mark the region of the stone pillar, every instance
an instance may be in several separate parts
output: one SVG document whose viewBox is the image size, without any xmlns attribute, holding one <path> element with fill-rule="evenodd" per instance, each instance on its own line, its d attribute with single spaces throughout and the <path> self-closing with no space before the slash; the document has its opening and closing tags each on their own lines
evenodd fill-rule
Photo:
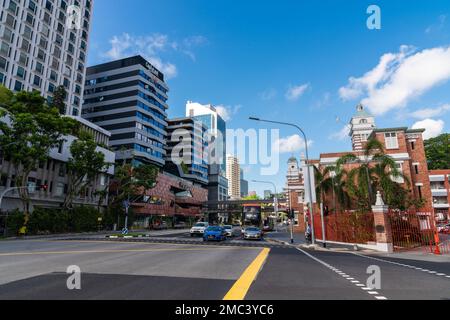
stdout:
<svg viewBox="0 0 450 320">
<path fill-rule="evenodd" d="M 376 205 L 372 206 L 372 210 L 374 215 L 374 222 L 376 234 L 376 238 L 378 250 L 384 252 L 393 253 L 393 245 L 391 225 L 390 225 L 387 214 L 388 214 L 389 207 L 385 205 L 382 199 L 380 191 L 377 194 L 377 200 Z"/>
</svg>

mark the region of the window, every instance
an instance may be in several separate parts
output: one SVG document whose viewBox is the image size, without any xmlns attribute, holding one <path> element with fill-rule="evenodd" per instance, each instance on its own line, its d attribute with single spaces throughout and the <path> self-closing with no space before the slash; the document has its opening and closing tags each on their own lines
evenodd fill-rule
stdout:
<svg viewBox="0 0 450 320">
<path fill-rule="evenodd" d="M 9 51 L 10 47 L 7 43 L 3 42 L 2 42 L 0 46 L 0 52 L 3 56 L 7 56 L 9 55 Z"/>
<path fill-rule="evenodd" d="M 17 71 L 16 75 L 21 78 L 24 79 L 26 74 L 25 69 L 23 67 L 19 66 L 17 67 Z"/>
<path fill-rule="evenodd" d="M 423 199 L 422 188 L 422 186 L 417 186 L 419 197 L 419 199 Z"/>
<path fill-rule="evenodd" d="M 40 87 L 41 83 L 41 78 L 39 76 L 35 75 L 33 80 L 33 84 L 36 86 Z"/>
<path fill-rule="evenodd" d="M 55 90 L 55 85 L 51 83 L 49 83 L 48 87 L 48 91 L 51 93 L 53 93 Z"/>
<path fill-rule="evenodd" d="M 39 62 L 36 62 L 36 64 L 35 71 L 40 72 L 38 73 L 43 74 L 44 70 L 44 69 L 43 65 Z"/>
<path fill-rule="evenodd" d="M 50 73 L 50 79 L 53 81 L 57 82 L 58 78 L 57 72 L 53 70 L 51 70 Z"/>
<path fill-rule="evenodd" d="M 7 62 L 5 58 L 1 57 L 0 58 L 0 69 L 5 70 L 6 70 L 6 66 Z"/>
<path fill-rule="evenodd" d="M 15 83 L 14 87 L 14 91 L 21 91 L 23 87 L 23 86 L 22 82 L 16 80 Z"/>
<path fill-rule="evenodd" d="M 58 196 L 62 196 L 64 193 L 64 184 L 62 183 L 57 183 L 56 188 L 56 190 L 55 195 Z"/>
<path fill-rule="evenodd" d="M 396 133 L 385 133 L 385 139 L 386 149 L 398 149 L 399 147 L 397 135 Z"/>
<path fill-rule="evenodd" d="M 419 166 L 418 165 L 414 165 L 416 175 L 419 174 Z"/>
<path fill-rule="evenodd" d="M 415 150 L 415 142 L 411 142 L 411 149 L 414 150 Z"/>
</svg>

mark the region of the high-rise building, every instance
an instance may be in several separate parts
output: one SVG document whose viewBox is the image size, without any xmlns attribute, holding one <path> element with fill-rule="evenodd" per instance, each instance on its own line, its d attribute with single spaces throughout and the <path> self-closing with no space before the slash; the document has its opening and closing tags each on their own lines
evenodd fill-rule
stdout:
<svg viewBox="0 0 450 320">
<path fill-rule="evenodd" d="M 66 108 L 64 114 L 78 121 L 80 129 L 91 134 L 98 145 L 97 151 L 102 152 L 107 162 L 113 163 L 116 155 L 104 147 L 108 144 L 110 136 L 109 132 L 85 120 L 80 117 L 83 98 L 85 71 L 93 0 L 8 0 L 0 3 L 0 83 L 12 91 L 39 91 L 48 102 L 52 101 L 55 89 L 62 84 L 67 92 L 65 104 Z M 71 158 L 70 146 L 77 137 L 69 135 L 61 146 L 50 151 L 48 160 L 29 174 L 28 183 L 32 205 L 43 207 L 60 207 L 66 195 L 68 187 L 67 162 Z M 108 184 L 108 179 L 115 172 L 113 164 L 106 170 L 98 174 L 87 188 L 85 193 L 74 198 L 74 205 L 107 205 L 107 199 L 101 200 L 96 191 L 104 191 Z M 0 155 L 0 192 L 7 188 L 13 187 L 15 172 L 14 166 Z M 3 202 L 2 209 L 9 210 L 21 207 L 18 194 L 9 192 Z M 34 186 L 47 185 L 47 191 L 35 191 Z"/>
<path fill-rule="evenodd" d="M 208 198 L 208 192 L 203 186 L 206 182 L 206 167 L 203 162 L 197 167 L 194 160 L 193 166 L 187 165 L 173 166 L 170 155 L 175 145 L 168 133 L 169 129 L 172 135 L 178 127 L 187 129 L 189 137 L 186 141 L 188 157 L 196 160 L 202 146 L 189 139 L 200 135 L 207 129 L 202 126 L 197 129 L 191 119 L 175 119 L 168 125 L 167 113 L 168 88 L 164 81 L 164 75 L 141 56 L 135 56 L 98 65 L 88 68 L 85 95 L 85 103 L 82 116 L 111 132 L 110 147 L 115 151 L 119 164 L 124 161 L 133 165 L 152 164 L 159 168 L 155 186 L 134 199 L 131 205 L 136 216 L 134 224 L 138 228 L 157 227 L 163 221 L 168 221 L 169 225 L 176 225 L 179 221 L 187 222 L 203 218 L 202 207 Z"/>
<path fill-rule="evenodd" d="M 226 201 L 228 198 L 228 182 L 226 176 L 226 123 L 216 110 L 212 105 L 203 105 L 189 101 L 186 103 L 186 117 L 188 117 L 201 122 L 208 128 L 208 147 L 209 157 L 208 161 L 209 165 L 208 176 L 208 201 Z"/>
<path fill-rule="evenodd" d="M 233 199 L 237 199 L 241 197 L 240 186 L 240 169 L 239 160 L 235 157 L 231 155 L 228 155 L 227 158 L 226 163 L 226 167 L 227 167 L 226 171 L 228 182 L 228 195 Z"/>
<path fill-rule="evenodd" d="M 248 187 L 249 185 L 247 180 L 245 180 L 244 173 L 243 169 L 240 169 L 240 189 L 241 197 L 244 198 L 248 196 Z"/>
<path fill-rule="evenodd" d="M 206 140 L 204 139 L 207 129 L 202 123 L 191 118 L 178 118 L 168 120 L 168 125 L 167 129 L 169 138 L 167 141 L 167 152 L 165 169 L 169 172 L 186 179 L 191 180 L 204 185 L 208 185 L 208 159 L 204 156 L 208 146 Z"/>
<path fill-rule="evenodd" d="M 165 165 L 167 126 L 167 94 L 169 90 L 164 81 L 164 75 L 141 56 L 135 56 L 90 67 L 87 70 L 87 75 L 85 95 L 85 103 L 83 107 L 83 117 L 92 122 L 111 132 L 110 145 L 116 152 L 117 161 L 123 160 L 137 164 L 142 163 L 150 163 L 161 167 Z"/>
<path fill-rule="evenodd" d="M 350 122 L 350 136 L 352 140 L 353 151 L 359 151 L 363 150 L 365 144 L 375 128 L 376 129 L 375 118 L 365 110 L 364 106 L 360 104 L 357 107 L 357 112 L 352 118 Z"/>
<path fill-rule="evenodd" d="M 56 88 L 60 85 L 64 86 L 67 92 L 65 115 L 80 116 L 83 96 L 85 73 L 85 66 L 88 49 L 88 40 L 91 21 L 93 0 L 8 0 L 2 2 L 0 20 L 0 83 L 11 90 L 18 91 L 24 90 L 28 91 L 35 90 L 40 91 L 50 102 Z"/>
</svg>

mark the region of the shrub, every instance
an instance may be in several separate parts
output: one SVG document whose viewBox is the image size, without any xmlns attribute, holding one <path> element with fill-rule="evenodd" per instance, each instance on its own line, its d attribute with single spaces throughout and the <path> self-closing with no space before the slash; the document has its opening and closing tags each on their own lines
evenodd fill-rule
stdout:
<svg viewBox="0 0 450 320">
<path fill-rule="evenodd" d="M 97 231 L 98 227 L 98 218 L 103 216 L 93 207 L 85 206 L 79 206 L 81 207 L 76 207 L 70 211 L 69 215 L 71 224 L 71 231 L 76 232 L 84 232 Z"/>
<path fill-rule="evenodd" d="M 24 225 L 25 217 L 23 213 L 16 209 L 12 212 L 8 214 L 7 221 L 7 223 L 8 235 L 12 236 L 13 235 L 18 235 L 19 233 L 20 228 Z"/>
</svg>

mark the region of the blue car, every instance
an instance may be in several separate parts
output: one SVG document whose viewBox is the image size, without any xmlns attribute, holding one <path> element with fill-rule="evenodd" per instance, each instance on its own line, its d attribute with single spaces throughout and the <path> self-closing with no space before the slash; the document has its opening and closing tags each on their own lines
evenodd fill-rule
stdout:
<svg viewBox="0 0 450 320">
<path fill-rule="evenodd" d="M 227 239 L 226 234 L 226 232 L 224 228 L 217 226 L 209 226 L 205 231 L 203 235 L 203 241 L 224 241 Z"/>
</svg>

